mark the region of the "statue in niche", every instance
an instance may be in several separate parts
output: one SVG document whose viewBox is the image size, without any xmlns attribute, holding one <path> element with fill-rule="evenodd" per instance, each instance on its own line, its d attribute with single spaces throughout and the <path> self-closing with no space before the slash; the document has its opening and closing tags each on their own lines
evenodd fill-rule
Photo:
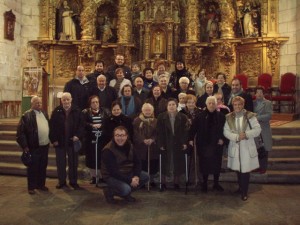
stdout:
<svg viewBox="0 0 300 225">
<path fill-rule="evenodd" d="M 258 37 L 259 35 L 260 17 L 259 9 L 258 6 L 251 5 L 250 1 L 246 1 L 243 10 L 242 8 L 242 12 L 243 18 L 242 16 L 243 35 L 245 37 Z"/>
<path fill-rule="evenodd" d="M 64 2 L 63 0 L 61 6 L 57 9 L 56 14 L 56 34 L 55 38 L 58 40 L 75 40 L 80 39 L 81 30 L 80 23 L 80 10 L 82 6 L 78 3 L 74 1 L 70 5 L 70 2 L 66 0 Z"/>
<path fill-rule="evenodd" d="M 219 31 L 218 22 L 219 24 L 219 19 L 214 5 L 210 5 L 208 9 L 207 18 L 207 27 L 206 25 L 207 41 L 209 42 L 214 38 L 218 38 Z"/>
<path fill-rule="evenodd" d="M 162 37 L 161 32 L 157 31 L 159 32 L 156 32 L 155 37 L 155 47 L 154 52 L 157 53 L 162 53 Z"/>
<path fill-rule="evenodd" d="M 68 5 L 68 3 L 69 2 L 65 1 L 63 3 L 63 10 L 64 10 L 62 14 L 62 25 L 63 29 L 62 32 L 65 36 L 66 40 L 76 40 L 76 26 L 74 21 L 73 20 L 73 16 L 75 15 Z"/>
<path fill-rule="evenodd" d="M 112 29 L 112 25 L 109 18 L 107 17 L 105 17 L 105 22 L 102 28 L 103 31 L 102 36 L 102 41 L 104 42 L 108 42 L 113 36 Z"/>
</svg>

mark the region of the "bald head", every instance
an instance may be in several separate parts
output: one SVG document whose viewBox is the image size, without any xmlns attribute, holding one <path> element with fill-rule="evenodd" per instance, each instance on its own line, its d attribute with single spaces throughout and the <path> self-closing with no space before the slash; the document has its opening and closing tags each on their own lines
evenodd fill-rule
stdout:
<svg viewBox="0 0 300 225">
<path fill-rule="evenodd" d="M 82 79 L 84 76 L 84 67 L 80 65 L 78 67 L 77 65 L 76 76 L 80 79 Z"/>
<path fill-rule="evenodd" d="M 31 99 L 31 109 L 39 111 L 42 109 L 42 102 L 41 98 L 37 96 L 33 96 Z"/>
</svg>

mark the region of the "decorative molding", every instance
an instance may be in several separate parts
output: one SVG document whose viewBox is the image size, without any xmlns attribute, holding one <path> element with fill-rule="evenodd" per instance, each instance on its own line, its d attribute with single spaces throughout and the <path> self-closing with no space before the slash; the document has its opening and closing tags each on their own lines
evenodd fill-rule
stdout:
<svg viewBox="0 0 300 225">
<path fill-rule="evenodd" d="M 38 55 L 40 63 L 40 65 L 44 67 L 45 66 L 47 65 L 47 62 L 49 58 L 49 45 L 41 44 L 39 45 L 38 46 Z"/>
<path fill-rule="evenodd" d="M 233 63 L 235 63 L 235 48 L 236 44 L 232 43 L 231 43 L 227 40 L 226 40 L 220 44 L 218 48 L 218 53 L 217 51 L 218 57 L 219 57 L 221 62 L 224 63 L 225 67 L 225 72 L 228 76 L 230 73 L 230 68 Z"/>
<path fill-rule="evenodd" d="M 269 59 L 271 66 L 271 71 L 273 77 L 275 74 L 276 67 L 278 60 L 280 51 L 280 41 L 278 41 L 275 37 L 272 41 L 267 43 L 267 56 Z"/>
<path fill-rule="evenodd" d="M 91 44 L 89 41 L 83 41 L 81 45 L 78 45 L 78 56 L 81 58 L 94 58 L 95 53 L 96 45 Z"/>
</svg>

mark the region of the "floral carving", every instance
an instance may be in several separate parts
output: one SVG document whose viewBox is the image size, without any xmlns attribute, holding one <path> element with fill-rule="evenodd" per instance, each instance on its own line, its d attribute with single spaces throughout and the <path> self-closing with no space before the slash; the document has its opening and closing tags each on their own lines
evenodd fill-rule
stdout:
<svg viewBox="0 0 300 225">
<path fill-rule="evenodd" d="M 276 66 L 279 56 L 280 42 L 278 40 L 274 39 L 272 41 L 268 43 L 267 48 L 267 57 L 269 58 L 271 66 L 271 72 L 273 76 L 275 73 Z"/>
</svg>

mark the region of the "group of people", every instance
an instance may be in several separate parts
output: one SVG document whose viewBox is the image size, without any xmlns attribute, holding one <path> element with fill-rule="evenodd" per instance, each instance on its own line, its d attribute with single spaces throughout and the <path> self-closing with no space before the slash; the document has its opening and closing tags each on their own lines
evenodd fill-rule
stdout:
<svg viewBox="0 0 300 225">
<path fill-rule="evenodd" d="M 242 200 L 247 200 L 250 172 L 258 168 L 262 174 L 267 168 L 267 159 L 259 163 L 254 139 L 261 134 L 267 150 L 271 150 L 271 130 L 269 124 L 272 112 L 272 103 L 264 98 L 262 87 L 256 89 L 256 99 L 253 104 L 252 96 L 242 90 L 241 82 L 237 79 L 233 79 L 230 85 L 226 83 L 226 76 L 222 73 L 217 74 L 215 84 L 207 80 L 202 86 L 203 94 L 198 97 L 194 89 L 195 83 L 182 61 L 176 61 L 175 71 L 170 74 L 162 68 L 154 73 L 153 68 L 145 68 L 141 74 L 138 65 L 134 63 L 132 72 L 124 63 L 124 55 L 116 55 L 115 64 L 108 67 L 105 73 L 103 61 L 95 62 L 95 71 L 85 77 L 83 66 L 77 66 L 76 76 L 66 83 L 61 99 L 61 104 L 53 110 L 50 121 L 42 110 L 40 97 L 34 96 L 31 101 L 31 109 L 22 116 L 18 126 L 17 141 L 24 151 L 30 152 L 32 156 L 32 163 L 28 168 L 28 192 L 33 195 L 36 189 L 44 191 L 48 190 L 45 184 L 49 142 L 55 146 L 58 181 L 56 188 L 60 189 L 67 186 L 67 163 L 69 184 L 75 189 L 80 189 L 77 182 L 78 150 L 83 146 L 86 157 L 86 166 L 90 169 L 91 183 L 105 182 L 107 186 L 103 192 L 108 203 L 116 202 L 114 196 L 120 196 L 130 203 L 136 200 L 131 195 L 132 190 L 140 188 L 148 182 L 153 186 L 158 185 L 154 178 L 156 173 L 161 172 L 160 188 L 163 192 L 168 188 L 167 177 L 171 179 L 175 189 L 180 189 L 180 176 L 185 173 L 186 164 L 185 155 L 192 149 L 196 149 L 199 160 L 199 169 L 203 179 L 201 191 L 208 192 L 208 177 L 211 173 L 214 177 L 213 190 L 224 191 L 219 181 L 223 152 L 228 146 L 228 167 L 237 172 L 239 190 Z M 159 164 L 159 155 L 162 156 Z"/>
</svg>

